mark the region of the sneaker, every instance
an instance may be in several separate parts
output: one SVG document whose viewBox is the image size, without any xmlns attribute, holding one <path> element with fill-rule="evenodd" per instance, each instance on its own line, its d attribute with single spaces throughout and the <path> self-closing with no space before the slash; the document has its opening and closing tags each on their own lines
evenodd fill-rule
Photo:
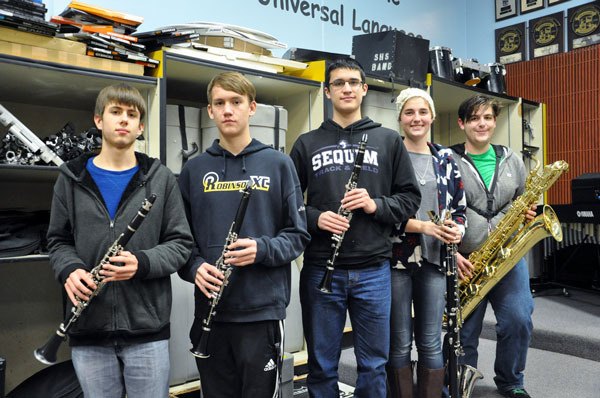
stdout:
<svg viewBox="0 0 600 398">
<path fill-rule="evenodd" d="M 531 398 L 531 397 L 524 388 L 516 388 L 509 390 L 502 393 L 503 396 L 511 398 Z"/>
</svg>

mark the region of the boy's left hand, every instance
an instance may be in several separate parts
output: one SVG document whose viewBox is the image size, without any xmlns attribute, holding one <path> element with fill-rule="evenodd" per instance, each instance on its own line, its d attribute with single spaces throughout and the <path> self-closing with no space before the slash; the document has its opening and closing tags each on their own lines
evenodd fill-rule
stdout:
<svg viewBox="0 0 600 398">
<path fill-rule="evenodd" d="M 225 264 L 236 266 L 245 266 L 253 264 L 255 262 L 257 251 L 257 243 L 255 240 L 247 238 L 241 238 L 231 244 L 227 247 L 228 251 L 225 254 L 225 258 L 224 260 Z"/>
<path fill-rule="evenodd" d="M 131 252 L 123 251 L 117 255 L 109 258 L 110 264 L 105 264 L 99 274 L 105 277 L 104 282 L 119 281 L 129 280 L 135 275 L 138 269 L 138 260 Z M 123 264 L 121 265 L 113 265 L 115 264 Z"/>
</svg>

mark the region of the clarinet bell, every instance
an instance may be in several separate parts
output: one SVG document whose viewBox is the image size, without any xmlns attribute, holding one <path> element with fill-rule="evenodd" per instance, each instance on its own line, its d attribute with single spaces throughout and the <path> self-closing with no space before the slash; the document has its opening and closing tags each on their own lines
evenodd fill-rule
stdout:
<svg viewBox="0 0 600 398">
<path fill-rule="evenodd" d="M 47 365 L 52 365 L 56 363 L 57 359 L 57 352 L 61 344 L 65 338 L 57 333 L 55 333 L 48 341 L 45 345 L 35 350 L 34 353 L 35 358 L 40 362 Z"/>
<path fill-rule="evenodd" d="M 332 270 L 326 269 L 326 271 L 319 286 L 319 290 L 324 293 L 332 293 L 333 268 Z"/>
<path fill-rule="evenodd" d="M 194 348 L 190 349 L 190 351 L 195 357 L 200 358 L 208 358 L 211 356 L 208 352 L 208 339 L 210 330 L 203 329 L 200 339 L 198 343 Z"/>
</svg>

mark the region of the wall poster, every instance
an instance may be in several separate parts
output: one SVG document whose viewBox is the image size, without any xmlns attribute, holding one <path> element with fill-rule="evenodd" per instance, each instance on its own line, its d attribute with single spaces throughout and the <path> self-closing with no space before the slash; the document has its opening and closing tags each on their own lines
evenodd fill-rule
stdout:
<svg viewBox="0 0 600 398">
<path fill-rule="evenodd" d="M 517 15 L 516 0 L 495 0 L 495 9 L 496 21 L 502 20 L 507 18 L 512 17 Z"/>
<path fill-rule="evenodd" d="M 527 13 L 530 12 L 544 8 L 544 0 L 520 0 L 521 2 L 521 14 Z"/>
</svg>

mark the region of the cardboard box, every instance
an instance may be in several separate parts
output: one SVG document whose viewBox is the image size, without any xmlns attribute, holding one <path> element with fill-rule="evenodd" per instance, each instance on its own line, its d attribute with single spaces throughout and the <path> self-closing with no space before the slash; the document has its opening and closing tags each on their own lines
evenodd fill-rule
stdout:
<svg viewBox="0 0 600 398">
<path fill-rule="evenodd" d="M 4 41 L 0 39 L 0 54 L 4 54 L 37 60 L 58 63 L 68 65 L 74 67 L 78 67 L 102 70 L 112 72 L 143 76 L 144 74 L 144 66 L 136 64 L 92 57 L 82 54 L 78 54 L 52 49 Z"/>
<path fill-rule="evenodd" d="M 223 48 L 246 52 L 254 54 L 264 55 L 271 56 L 272 52 L 265 48 L 250 43 L 240 39 L 228 36 L 201 36 L 195 41 L 210 46 Z"/>
<path fill-rule="evenodd" d="M 71 53 L 84 55 L 86 51 L 86 45 L 80 42 L 64 39 L 39 35 L 5 27 L 0 26 L 0 37 L 3 41 L 22 44 Z"/>
</svg>

